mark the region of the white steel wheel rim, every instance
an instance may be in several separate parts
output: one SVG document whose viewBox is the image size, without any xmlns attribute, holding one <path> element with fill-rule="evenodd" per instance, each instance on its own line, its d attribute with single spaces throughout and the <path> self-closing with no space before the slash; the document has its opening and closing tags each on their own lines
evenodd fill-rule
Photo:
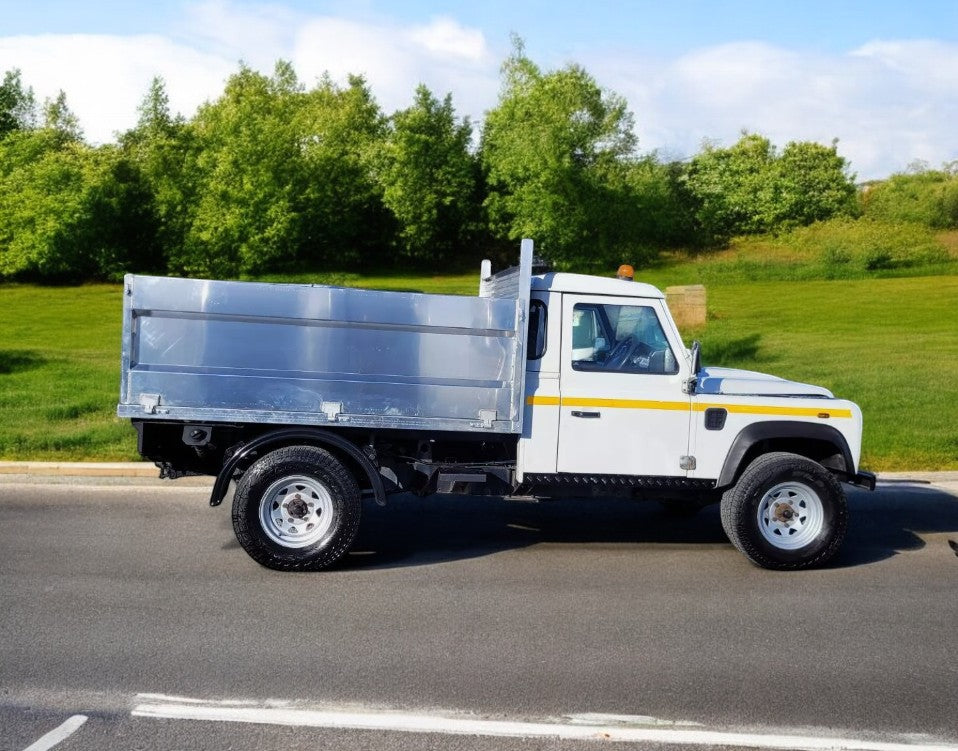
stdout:
<svg viewBox="0 0 958 751">
<path fill-rule="evenodd" d="M 819 495 L 810 487 L 802 483 L 791 481 L 775 485 L 764 494 L 758 507 L 757 518 L 759 530 L 763 538 L 776 548 L 784 550 L 794 550 L 804 547 L 814 541 L 820 534 L 824 525 L 824 506 Z"/>
<path fill-rule="evenodd" d="M 274 482 L 262 496 L 259 507 L 259 518 L 262 529 L 268 538 L 275 543 L 286 548 L 303 548 L 314 544 L 323 538 L 333 525 L 335 514 L 332 498 L 327 487 L 314 478 L 305 476 L 289 476 Z"/>
</svg>

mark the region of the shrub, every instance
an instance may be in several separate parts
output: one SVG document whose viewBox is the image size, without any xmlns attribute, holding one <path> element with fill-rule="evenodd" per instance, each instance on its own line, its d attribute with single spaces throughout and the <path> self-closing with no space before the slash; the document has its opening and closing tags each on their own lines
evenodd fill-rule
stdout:
<svg viewBox="0 0 958 751">
<path fill-rule="evenodd" d="M 948 254 L 928 227 L 915 223 L 892 223 L 865 219 L 857 220 L 840 218 L 798 229 L 780 238 L 780 242 L 797 251 L 822 267 L 825 278 L 842 278 L 866 272 L 909 268 L 948 261 Z"/>
<path fill-rule="evenodd" d="M 861 195 L 865 216 L 875 220 L 887 222 L 910 222 L 936 229 L 958 228 L 958 176 L 944 171 L 927 170 L 919 172 L 895 175 L 885 181 L 868 189 Z"/>
</svg>

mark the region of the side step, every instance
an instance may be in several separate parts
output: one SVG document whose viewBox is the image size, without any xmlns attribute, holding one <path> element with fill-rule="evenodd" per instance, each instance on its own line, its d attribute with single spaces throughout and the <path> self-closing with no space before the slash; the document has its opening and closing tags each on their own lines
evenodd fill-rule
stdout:
<svg viewBox="0 0 958 751">
<path fill-rule="evenodd" d="M 440 471 L 437 475 L 437 481 L 436 492 L 441 493 L 457 493 L 468 492 L 468 488 L 462 487 L 467 484 L 486 484 L 488 479 L 486 472 L 444 472 Z"/>
</svg>

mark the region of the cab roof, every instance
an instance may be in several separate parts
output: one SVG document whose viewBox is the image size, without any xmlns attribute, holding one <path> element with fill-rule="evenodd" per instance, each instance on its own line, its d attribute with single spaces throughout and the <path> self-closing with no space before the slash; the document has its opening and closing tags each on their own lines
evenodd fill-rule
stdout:
<svg viewBox="0 0 958 751">
<path fill-rule="evenodd" d="M 550 272 L 531 276 L 531 290 L 563 292 L 587 294 L 664 299 L 663 293 L 653 285 L 620 279 L 561 272 Z"/>
</svg>

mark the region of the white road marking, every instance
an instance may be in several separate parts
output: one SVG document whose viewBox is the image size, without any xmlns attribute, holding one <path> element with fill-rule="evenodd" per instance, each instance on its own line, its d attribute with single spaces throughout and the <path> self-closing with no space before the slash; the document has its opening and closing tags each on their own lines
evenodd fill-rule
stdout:
<svg viewBox="0 0 958 751">
<path fill-rule="evenodd" d="M 89 719 L 83 715 L 74 715 L 68 719 L 58 727 L 47 733 L 24 750 L 25 751 L 46 751 L 52 748 L 67 738 L 75 732 Z"/>
<path fill-rule="evenodd" d="M 919 741 L 895 742 L 781 733 L 751 733 L 689 728 L 685 723 L 668 726 L 668 722 L 640 716 L 579 715 L 541 721 L 482 719 L 464 716 L 346 708 L 297 709 L 279 702 L 255 706 L 237 706 L 238 702 L 218 702 L 198 700 L 156 702 L 147 700 L 135 706 L 131 714 L 138 717 L 261 724 L 337 729 L 370 730 L 497 737 L 538 738 L 665 744 L 821 751 L 958 751 L 958 744 Z M 599 720 L 604 717 L 607 722 L 588 722 L 589 717 Z M 139 695 L 139 700 L 148 699 L 148 695 Z"/>
<path fill-rule="evenodd" d="M 702 727 L 701 723 L 689 721 L 675 720 L 666 720 L 644 715 L 631 715 L 600 713 L 582 713 L 567 715 L 563 718 L 572 724 L 599 725 L 633 725 L 660 727 L 672 727 L 676 726 L 695 727 Z"/>
<path fill-rule="evenodd" d="M 261 702 L 257 702 L 249 700 L 209 700 L 171 695 L 148 693 L 137 694 L 137 698 L 142 701 L 155 702 L 161 702 L 200 705 L 231 706 L 251 706 L 258 707 L 265 705 Z M 265 706 L 271 706 L 271 702 L 266 702 Z"/>
</svg>

